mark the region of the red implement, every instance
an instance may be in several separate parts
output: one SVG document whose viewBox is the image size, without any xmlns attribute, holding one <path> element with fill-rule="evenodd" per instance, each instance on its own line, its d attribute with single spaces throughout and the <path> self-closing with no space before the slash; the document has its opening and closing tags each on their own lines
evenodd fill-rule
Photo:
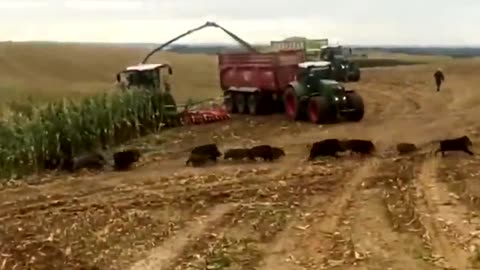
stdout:
<svg viewBox="0 0 480 270">
<path fill-rule="evenodd" d="M 221 121 L 230 119 L 230 116 L 226 110 L 222 106 L 217 108 L 213 108 L 208 110 L 186 110 L 182 113 L 183 115 L 183 120 L 184 124 L 189 125 L 196 125 L 209 123 Z"/>
</svg>

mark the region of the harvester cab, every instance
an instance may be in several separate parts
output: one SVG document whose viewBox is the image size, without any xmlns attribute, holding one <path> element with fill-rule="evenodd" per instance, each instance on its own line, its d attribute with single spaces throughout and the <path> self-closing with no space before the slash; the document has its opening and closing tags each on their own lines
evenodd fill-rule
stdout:
<svg viewBox="0 0 480 270">
<path fill-rule="evenodd" d="M 170 65 L 166 64 L 138 64 L 140 65 L 130 66 L 118 73 L 117 72 L 116 79 L 117 83 L 122 91 L 132 90 L 133 91 L 150 91 L 156 95 L 163 98 L 164 104 L 166 111 L 176 112 L 177 110 L 176 104 L 171 92 L 172 88 L 170 83 L 171 79 L 169 78 L 173 75 L 173 71 Z"/>
<path fill-rule="evenodd" d="M 169 65 L 165 64 L 138 64 L 140 65 L 130 66 L 118 73 L 116 79 L 122 89 L 122 90 L 133 89 L 144 89 L 155 92 L 161 94 L 166 92 L 170 92 L 171 88 L 169 81 L 170 81 L 170 77 L 173 73 L 172 69 Z"/>
</svg>

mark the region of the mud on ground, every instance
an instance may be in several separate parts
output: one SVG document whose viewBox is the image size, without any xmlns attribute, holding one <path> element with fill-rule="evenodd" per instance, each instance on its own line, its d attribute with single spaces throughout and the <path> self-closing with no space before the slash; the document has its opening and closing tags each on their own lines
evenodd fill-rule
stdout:
<svg viewBox="0 0 480 270">
<path fill-rule="evenodd" d="M 480 126 L 476 120 L 480 107 L 480 96 L 475 87 L 480 84 L 480 79 L 473 71 L 480 63 L 472 61 L 457 61 L 444 68 L 449 79 L 443 91 L 436 93 L 430 76 L 436 67 L 425 66 L 367 69 L 360 83 L 350 85 L 361 93 L 366 103 L 366 116 L 362 122 L 322 126 L 284 121 L 282 116 L 260 117 L 235 116 L 231 121 L 201 126 L 178 128 L 146 139 L 142 142 L 158 151 L 145 158 L 137 168 L 128 172 L 81 173 L 73 176 L 61 175 L 44 176 L 23 184 L 3 186 L 0 195 L 0 269 L 350 269 L 480 269 L 479 231 L 480 189 L 477 183 L 480 159 L 460 153 L 449 154 L 444 158 L 431 156 L 429 141 L 451 136 L 469 135 L 475 144 Z M 288 155 L 274 163 L 232 162 L 221 161 L 218 165 L 201 168 L 189 168 L 184 165 L 190 147 L 214 141 L 222 149 L 266 143 L 283 147 Z M 325 159 L 312 163 L 306 162 L 308 144 L 328 137 L 372 139 L 379 148 L 379 154 L 369 158 L 347 156 L 340 159 Z M 396 142 L 412 142 L 425 145 L 420 153 L 399 157 L 390 151 Z"/>
</svg>

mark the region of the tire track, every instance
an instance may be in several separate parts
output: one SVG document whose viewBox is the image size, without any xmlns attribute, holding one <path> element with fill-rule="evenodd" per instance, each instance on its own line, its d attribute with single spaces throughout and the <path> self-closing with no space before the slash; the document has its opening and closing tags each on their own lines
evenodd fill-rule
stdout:
<svg viewBox="0 0 480 270">
<path fill-rule="evenodd" d="M 422 235 L 424 231 L 422 225 L 417 219 L 417 212 L 412 193 L 416 166 L 414 157 L 404 157 L 381 160 L 377 171 L 363 187 L 360 191 L 356 192 L 340 225 L 336 237 L 338 244 L 331 249 L 333 261 L 338 266 L 342 265 L 349 269 L 438 269 L 430 260 L 430 249 L 424 242 Z"/>
<path fill-rule="evenodd" d="M 161 270 L 165 267 L 180 254 L 183 249 L 192 241 L 194 241 L 203 234 L 206 229 L 220 222 L 220 221 L 227 213 L 235 210 L 236 206 L 232 204 L 222 204 L 214 207 L 210 212 L 206 218 L 189 223 L 184 230 L 177 232 L 176 235 L 165 242 L 160 246 L 150 251 L 146 258 L 137 262 L 131 267 L 128 269 L 133 270 Z"/>
<path fill-rule="evenodd" d="M 327 243 L 332 244 L 328 235 L 333 235 L 353 194 L 357 189 L 359 185 L 377 169 L 378 165 L 378 161 L 374 159 L 366 161 L 354 172 L 347 175 L 338 188 L 339 192 L 328 197 L 318 196 L 312 196 L 303 210 L 306 214 L 306 223 L 295 220 L 288 225 L 285 230 L 278 235 L 266 254 L 260 265 L 260 270 L 275 269 L 302 269 L 307 265 L 314 268 L 321 265 L 326 266 L 322 263 L 329 258 L 329 247 Z M 305 230 L 303 234 L 292 236 L 298 234 L 299 229 Z M 290 258 L 287 262 L 284 260 Z"/>
<path fill-rule="evenodd" d="M 324 174 L 322 167 L 302 167 L 287 175 L 278 175 L 278 179 L 271 179 L 278 184 L 274 189 L 262 187 L 257 190 L 257 195 L 253 195 L 240 202 L 240 207 L 217 226 L 207 229 L 204 234 L 195 241 L 188 245 L 179 257 L 166 268 L 169 269 L 182 269 L 188 267 L 198 268 L 213 267 L 217 264 L 230 263 L 242 269 L 246 268 L 251 269 L 256 268 L 258 264 L 264 255 L 265 249 L 269 247 L 272 241 L 277 238 L 278 233 L 282 232 L 289 221 L 296 218 L 298 211 L 308 198 L 317 194 L 323 194 L 327 197 L 341 186 L 341 179 L 345 179 L 345 174 L 358 166 L 358 165 L 347 160 L 338 165 L 329 165 L 332 174 Z M 259 198 L 258 194 L 265 194 Z"/>
<path fill-rule="evenodd" d="M 478 228 L 463 221 L 468 213 L 466 207 L 462 205 L 449 206 L 452 200 L 448 194 L 448 187 L 437 181 L 437 174 L 439 161 L 435 159 L 429 159 L 422 164 L 417 181 L 417 194 L 422 215 L 422 221 L 430 235 L 429 239 L 435 252 L 444 258 L 447 265 L 456 269 L 476 269 L 471 263 L 471 254 L 467 250 L 465 243 L 467 239 L 471 239 L 470 232 L 475 232 Z"/>
</svg>

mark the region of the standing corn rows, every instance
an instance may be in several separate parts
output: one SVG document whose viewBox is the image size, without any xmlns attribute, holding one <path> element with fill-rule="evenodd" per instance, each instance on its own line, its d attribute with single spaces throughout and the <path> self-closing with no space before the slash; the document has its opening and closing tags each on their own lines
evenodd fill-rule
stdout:
<svg viewBox="0 0 480 270">
<path fill-rule="evenodd" d="M 28 117 L 19 112 L 0 123 L 0 178 L 13 178 L 45 169 L 53 169 L 59 167 L 64 160 L 68 160 L 80 153 L 102 147 L 106 147 L 119 144 L 136 137 L 152 132 L 158 131 L 165 116 L 164 109 L 164 99 L 160 96 L 154 96 L 146 91 L 129 91 L 120 93 L 99 95 L 85 99 L 78 103 L 66 99 L 46 105 L 47 106 L 35 108 L 33 116 Z"/>
</svg>

